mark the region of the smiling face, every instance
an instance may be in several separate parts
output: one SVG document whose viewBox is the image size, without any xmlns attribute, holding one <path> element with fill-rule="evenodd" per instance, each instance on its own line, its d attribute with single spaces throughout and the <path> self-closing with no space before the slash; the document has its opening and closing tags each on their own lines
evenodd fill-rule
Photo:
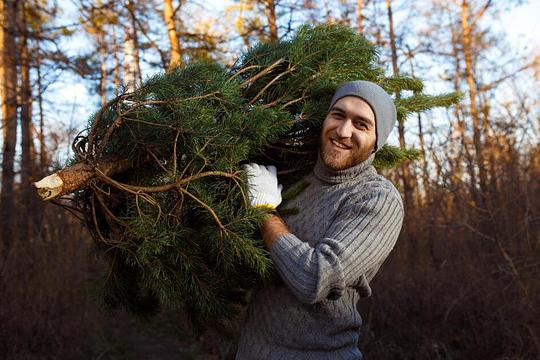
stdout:
<svg viewBox="0 0 540 360">
<path fill-rule="evenodd" d="M 375 146 L 376 138 L 375 116 L 370 106 L 363 99 L 353 96 L 345 96 L 337 101 L 331 109 L 323 122 L 320 138 L 320 149 L 321 157 L 325 165 L 334 170 L 342 170 L 358 164 L 367 158 L 372 152 Z"/>
</svg>

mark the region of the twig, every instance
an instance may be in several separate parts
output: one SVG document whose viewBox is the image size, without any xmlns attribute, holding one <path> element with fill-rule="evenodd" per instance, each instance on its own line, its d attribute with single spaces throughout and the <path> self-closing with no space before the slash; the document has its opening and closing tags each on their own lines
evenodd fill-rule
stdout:
<svg viewBox="0 0 540 360">
<path fill-rule="evenodd" d="M 264 76 L 270 72 L 276 67 L 286 60 L 283 58 L 281 58 L 269 66 L 259 73 L 245 80 L 245 81 L 239 86 L 244 87 Z"/>
<path fill-rule="evenodd" d="M 263 87 L 263 89 L 259 91 L 259 92 L 248 104 L 253 105 L 258 99 L 269 87 L 283 76 L 284 76 L 294 71 L 294 66 L 290 67 L 287 71 L 283 72 L 275 77 Z"/>
</svg>

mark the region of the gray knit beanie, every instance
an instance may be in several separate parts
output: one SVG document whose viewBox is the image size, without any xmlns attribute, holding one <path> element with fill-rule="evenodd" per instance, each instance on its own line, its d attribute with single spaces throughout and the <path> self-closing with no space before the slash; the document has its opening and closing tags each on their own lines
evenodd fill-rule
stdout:
<svg viewBox="0 0 540 360">
<path fill-rule="evenodd" d="M 375 116 L 376 132 L 376 146 L 375 151 L 378 151 L 386 143 L 387 139 L 397 120 L 396 115 L 396 109 L 392 98 L 378 85 L 373 82 L 358 80 L 343 83 L 338 87 L 331 101 L 329 109 L 331 109 L 338 100 L 346 96 L 355 96 L 361 98 L 369 104 Z"/>
</svg>

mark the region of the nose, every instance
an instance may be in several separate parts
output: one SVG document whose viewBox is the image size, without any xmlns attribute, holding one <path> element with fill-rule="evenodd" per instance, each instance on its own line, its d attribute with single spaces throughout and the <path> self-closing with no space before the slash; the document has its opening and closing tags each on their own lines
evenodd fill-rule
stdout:
<svg viewBox="0 0 540 360">
<path fill-rule="evenodd" d="M 349 119 L 345 119 L 347 120 L 342 121 L 336 130 L 336 134 L 341 138 L 350 138 L 352 135 L 353 126 L 351 121 Z"/>
</svg>

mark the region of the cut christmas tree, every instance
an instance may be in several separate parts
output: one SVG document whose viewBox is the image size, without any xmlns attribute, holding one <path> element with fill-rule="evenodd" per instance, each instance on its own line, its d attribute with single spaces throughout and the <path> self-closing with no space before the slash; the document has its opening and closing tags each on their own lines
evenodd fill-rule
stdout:
<svg viewBox="0 0 540 360">
<path fill-rule="evenodd" d="M 162 307 L 175 309 L 182 308 L 199 320 L 219 320 L 233 317 L 244 302 L 246 293 L 256 285 L 272 279 L 274 274 L 271 261 L 260 240 L 259 227 L 267 210 L 250 208 L 246 192 L 246 175 L 239 167 L 244 161 L 277 166 L 279 179 L 285 186 L 285 195 L 294 193 L 295 183 L 312 170 L 317 154 L 320 126 L 326 115 L 330 100 L 338 84 L 352 80 L 367 80 L 377 82 L 391 94 L 410 90 L 414 95 L 396 100 L 399 120 L 404 120 L 408 114 L 454 103 L 459 99 L 455 93 L 436 96 L 422 95 L 422 82 L 405 76 L 385 77 L 383 69 L 377 66 L 377 48 L 347 27 L 336 25 L 323 25 L 315 27 L 303 27 L 288 39 L 271 43 L 260 43 L 243 54 L 231 69 L 210 61 L 195 61 L 170 72 L 153 76 L 138 88 L 114 98 L 90 117 L 88 128 L 75 139 L 72 146 L 75 155 L 71 165 L 35 183 L 39 193 L 45 200 L 62 199 L 62 204 L 81 212 L 100 252 L 107 258 L 109 266 L 104 276 L 102 299 L 112 307 L 123 307 L 137 314 L 153 314 Z M 417 156 L 417 151 L 386 146 L 377 153 L 375 166 L 390 167 Z"/>
</svg>

